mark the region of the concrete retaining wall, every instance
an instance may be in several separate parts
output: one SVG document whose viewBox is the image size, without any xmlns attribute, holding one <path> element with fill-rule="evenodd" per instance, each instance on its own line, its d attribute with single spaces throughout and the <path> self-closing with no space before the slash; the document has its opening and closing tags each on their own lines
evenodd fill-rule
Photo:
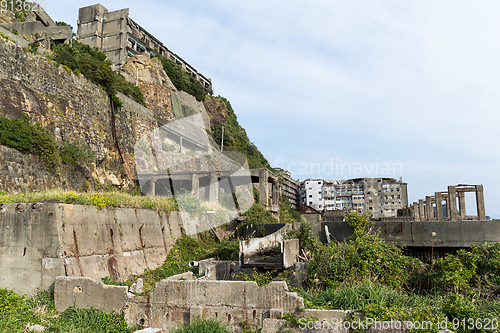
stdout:
<svg viewBox="0 0 500 333">
<path fill-rule="evenodd" d="M 420 247 L 445 247 L 454 248 L 470 247 L 474 244 L 478 245 L 485 242 L 500 242 L 500 220 L 491 220 L 489 221 L 417 221 L 395 222 L 375 222 L 374 225 L 375 230 L 380 230 L 380 236 L 389 243 L 399 246 Z M 323 222 L 318 235 L 322 242 L 326 242 L 324 227 L 326 225 L 331 235 L 331 239 L 342 241 L 353 234 L 353 229 L 345 222 Z"/>
<path fill-rule="evenodd" d="M 141 274 L 146 268 L 154 269 L 163 263 L 168 252 L 185 230 L 185 224 L 177 211 L 172 212 L 133 208 L 98 209 L 94 206 L 88 206 L 53 203 L 36 203 L 4 204 L 0 206 L 0 282 L 0 287 L 13 289 L 22 294 L 48 288 L 55 280 L 56 276 L 84 276 L 97 279 L 108 276 L 116 280 L 125 280 L 132 274 Z"/>
</svg>

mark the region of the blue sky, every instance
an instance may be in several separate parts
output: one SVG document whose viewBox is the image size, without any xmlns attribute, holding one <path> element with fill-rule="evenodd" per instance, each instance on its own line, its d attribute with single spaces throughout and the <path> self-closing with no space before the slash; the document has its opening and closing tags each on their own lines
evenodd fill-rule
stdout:
<svg viewBox="0 0 500 333">
<path fill-rule="evenodd" d="M 101 1 L 110 11 L 129 7 L 131 17 L 206 76 L 212 78 L 215 94 L 228 98 L 248 135 L 274 166 L 289 168 L 295 179 L 317 178 L 336 179 L 384 176 L 404 179 L 408 184 L 410 203 L 438 191 L 446 191 L 448 185 L 463 183 L 484 185 L 487 215 L 500 219 L 500 192 L 500 155 L 498 151 L 500 114 L 500 3 L 493 1 L 367 1 L 263 0 L 121 1 Z M 76 28 L 78 8 L 93 4 L 85 1 L 49 1 L 46 9 L 53 19 L 68 22 Z M 468 213 L 472 213 L 474 202 L 469 199 Z"/>
</svg>

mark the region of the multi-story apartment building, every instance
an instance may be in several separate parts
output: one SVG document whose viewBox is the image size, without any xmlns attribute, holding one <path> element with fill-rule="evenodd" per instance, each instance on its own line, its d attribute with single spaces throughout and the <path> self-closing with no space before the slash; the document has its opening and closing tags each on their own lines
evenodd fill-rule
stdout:
<svg viewBox="0 0 500 333">
<path fill-rule="evenodd" d="M 355 179 L 326 181 L 319 179 L 309 179 L 301 183 L 301 196 L 302 202 L 319 210 L 329 210 L 352 209 L 360 210 L 364 212 L 368 210 L 372 212 L 372 218 L 393 217 L 397 217 L 397 210 L 408 207 L 407 184 L 392 178 L 357 178 Z"/>
<path fill-rule="evenodd" d="M 131 57 L 137 54 L 141 54 L 151 58 L 160 55 L 173 61 L 180 65 L 184 71 L 188 72 L 193 78 L 199 81 L 208 93 L 213 93 L 213 89 L 211 80 L 200 73 L 178 55 L 169 50 L 164 44 L 129 17 L 129 8 L 122 9 L 110 12 L 105 7 L 100 4 L 90 6 L 84 7 L 79 9 L 79 13 L 77 39 L 83 43 L 101 50 L 115 66 L 121 66 Z"/>
<path fill-rule="evenodd" d="M 301 183 L 301 200 L 305 205 L 310 206 L 318 210 L 324 210 L 323 193 L 322 189 L 324 180 L 320 179 L 307 179 Z"/>
<path fill-rule="evenodd" d="M 290 202 L 292 209 L 297 209 L 300 204 L 300 180 L 294 180 L 291 176 L 290 172 L 286 170 L 279 168 L 275 168 L 276 172 L 279 176 L 280 180 L 280 195 L 288 198 Z"/>
</svg>

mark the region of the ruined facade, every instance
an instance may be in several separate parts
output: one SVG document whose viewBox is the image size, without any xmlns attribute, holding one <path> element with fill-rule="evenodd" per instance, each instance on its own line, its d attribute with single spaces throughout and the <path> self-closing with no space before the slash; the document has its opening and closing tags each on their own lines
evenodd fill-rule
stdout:
<svg viewBox="0 0 500 333">
<path fill-rule="evenodd" d="M 276 168 L 276 169 L 280 176 L 280 195 L 286 197 L 290 202 L 292 209 L 297 209 L 300 205 L 300 180 L 294 180 L 291 176 L 290 172 L 286 170 L 280 168 Z"/>
<path fill-rule="evenodd" d="M 131 57 L 138 54 L 142 54 L 151 58 L 159 55 L 172 60 L 178 64 L 195 79 L 199 81 L 207 92 L 212 95 L 213 91 L 211 80 L 200 73 L 192 66 L 176 54 L 172 52 L 160 41 L 129 17 L 129 9 L 127 8 L 110 12 L 100 4 L 96 4 L 91 6 L 80 8 L 79 13 L 77 39 L 86 44 L 97 48 L 107 55 L 108 59 L 117 67 L 121 66 Z"/>
</svg>

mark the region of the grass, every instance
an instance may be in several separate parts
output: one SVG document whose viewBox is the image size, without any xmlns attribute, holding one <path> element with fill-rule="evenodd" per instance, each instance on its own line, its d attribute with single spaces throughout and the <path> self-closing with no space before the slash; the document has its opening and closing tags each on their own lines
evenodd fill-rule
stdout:
<svg viewBox="0 0 500 333">
<path fill-rule="evenodd" d="M 90 205 L 100 207 L 131 207 L 155 209 L 168 210 L 170 211 L 178 209 L 174 198 L 162 197 L 148 197 L 137 194 L 120 191 L 94 192 L 83 192 L 65 191 L 57 189 L 55 190 L 40 191 L 28 193 L 10 194 L 0 193 L 0 203 L 27 203 L 49 201 L 72 204 Z"/>
<path fill-rule="evenodd" d="M 35 295 L 30 297 L 26 296 L 21 296 L 11 290 L 0 288 L 0 332 L 23 332 L 27 325 L 33 325 L 37 324 L 45 327 L 46 331 L 57 332 L 93 332 L 97 333 L 106 332 L 112 333 L 129 332 L 133 332 L 136 328 L 129 328 L 124 320 L 123 315 L 111 314 L 107 314 L 100 310 L 92 309 L 87 310 L 83 309 L 71 308 L 60 314 L 55 309 L 53 291 L 42 291 Z"/>
<path fill-rule="evenodd" d="M 204 319 L 198 319 L 193 321 L 190 325 L 183 326 L 174 330 L 173 333 L 231 333 L 227 326 L 214 319 L 202 320 Z"/>
</svg>

